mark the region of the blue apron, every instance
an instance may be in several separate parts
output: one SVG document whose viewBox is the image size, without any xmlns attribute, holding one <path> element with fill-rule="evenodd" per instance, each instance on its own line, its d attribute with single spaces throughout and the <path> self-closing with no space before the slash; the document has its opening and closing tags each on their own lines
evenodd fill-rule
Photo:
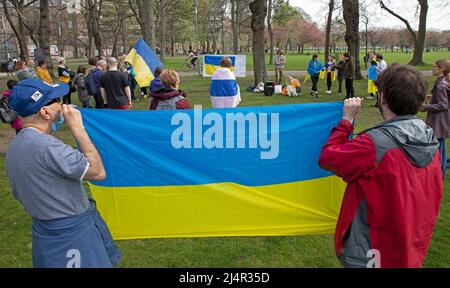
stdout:
<svg viewBox="0 0 450 288">
<path fill-rule="evenodd" d="M 91 201 L 90 206 L 84 213 L 70 217 L 53 220 L 41 220 L 33 218 L 32 231 L 32 249 L 33 267 L 38 268 L 111 268 L 117 266 L 121 257 L 121 254 L 114 242 L 106 225 L 96 208 L 95 202 Z"/>
</svg>

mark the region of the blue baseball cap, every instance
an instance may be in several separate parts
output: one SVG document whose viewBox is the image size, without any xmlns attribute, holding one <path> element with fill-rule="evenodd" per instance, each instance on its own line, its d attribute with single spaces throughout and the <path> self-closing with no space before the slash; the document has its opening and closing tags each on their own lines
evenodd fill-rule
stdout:
<svg viewBox="0 0 450 288">
<path fill-rule="evenodd" d="M 22 117 L 27 117 L 37 113 L 42 107 L 47 105 L 51 101 L 57 98 L 59 98 L 65 95 L 69 92 L 69 85 L 65 83 L 55 84 L 51 85 L 35 78 L 29 78 L 18 82 L 11 90 L 11 93 L 9 97 L 9 106 Z"/>
</svg>

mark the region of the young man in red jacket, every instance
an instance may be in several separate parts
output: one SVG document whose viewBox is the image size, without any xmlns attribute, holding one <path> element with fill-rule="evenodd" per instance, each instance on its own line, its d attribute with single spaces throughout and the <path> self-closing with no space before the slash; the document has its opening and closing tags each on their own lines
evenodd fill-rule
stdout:
<svg viewBox="0 0 450 288">
<path fill-rule="evenodd" d="M 346 99 L 344 103 L 343 119 L 332 131 L 329 139 L 322 152 L 319 163 L 322 168 L 333 172 L 348 183 L 344 196 L 335 233 L 335 244 L 336 254 L 345 267 L 421 267 L 428 249 L 438 214 L 442 195 L 442 174 L 440 166 L 439 144 L 432 129 L 415 116 L 427 95 L 427 84 L 420 73 L 408 67 L 395 65 L 384 71 L 378 78 L 376 83 L 380 92 L 379 108 L 385 122 L 363 132 L 352 140 L 348 140 L 353 130 L 353 121 L 361 109 L 361 98 Z"/>
</svg>

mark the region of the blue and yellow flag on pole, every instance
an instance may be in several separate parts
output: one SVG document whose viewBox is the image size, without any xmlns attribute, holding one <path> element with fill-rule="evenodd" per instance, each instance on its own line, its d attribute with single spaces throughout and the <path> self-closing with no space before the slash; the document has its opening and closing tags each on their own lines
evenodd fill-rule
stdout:
<svg viewBox="0 0 450 288">
<path fill-rule="evenodd" d="M 240 236 L 298 235 L 307 234 L 330 234 L 334 231 L 345 186 L 343 180 L 318 167 L 318 159 L 332 129 L 342 117 L 342 102 L 313 104 L 256 107 L 246 107 L 233 109 L 134 111 L 81 109 L 84 125 L 102 157 L 107 176 L 103 181 L 90 183 L 91 190 L 101 214 L 107 223 L 115 239 L 178 237 Z"/>
<path fill-rule="evenodd" d="M 140 87 L 146 87 L 150 86 L 150 82 L 154 79 L 154 74 L 155 70 L 158 66 L 163 68 L 163 66 L 158 57 L 150 47 L 143 39 L 139 39 L 136 43 L 134 47 L 127 56 L 125 60 L 127 62 L 131 65 L 133 69 L 134 77 Z"/>
</svg>

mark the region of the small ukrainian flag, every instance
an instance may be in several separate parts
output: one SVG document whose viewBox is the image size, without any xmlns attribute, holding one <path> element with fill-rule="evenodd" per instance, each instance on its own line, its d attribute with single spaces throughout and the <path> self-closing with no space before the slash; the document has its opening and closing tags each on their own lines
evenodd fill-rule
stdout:
<svg viewBox="0 0 450 288">
<path fill-rule="evenodd" d="M 134 77 L 140 87 L 146 87 L 150 86 L 150 82 L 154 79 L 154 72 L 157 67 L 164 67 L 155 53 L 150 47 L 143 39 L 139 39 L 136 43 L 134 47 L 127 56 L 125 60 L 127 62 L 131 65 L 133 69 Z"/>
<path fill-rule="evenodd" d="M 233 72 L 234 72 L 236 65 L 236 58 L 235 56 L 217 55 L 205 55 L 204 58 L 205 72 L 209 75 L 213 75 L 215 71 L 221 67 L 220 63 L 223 58 L 225 57 L 229 57 L 233 66 L 229 69 Z"/>
</svg>

